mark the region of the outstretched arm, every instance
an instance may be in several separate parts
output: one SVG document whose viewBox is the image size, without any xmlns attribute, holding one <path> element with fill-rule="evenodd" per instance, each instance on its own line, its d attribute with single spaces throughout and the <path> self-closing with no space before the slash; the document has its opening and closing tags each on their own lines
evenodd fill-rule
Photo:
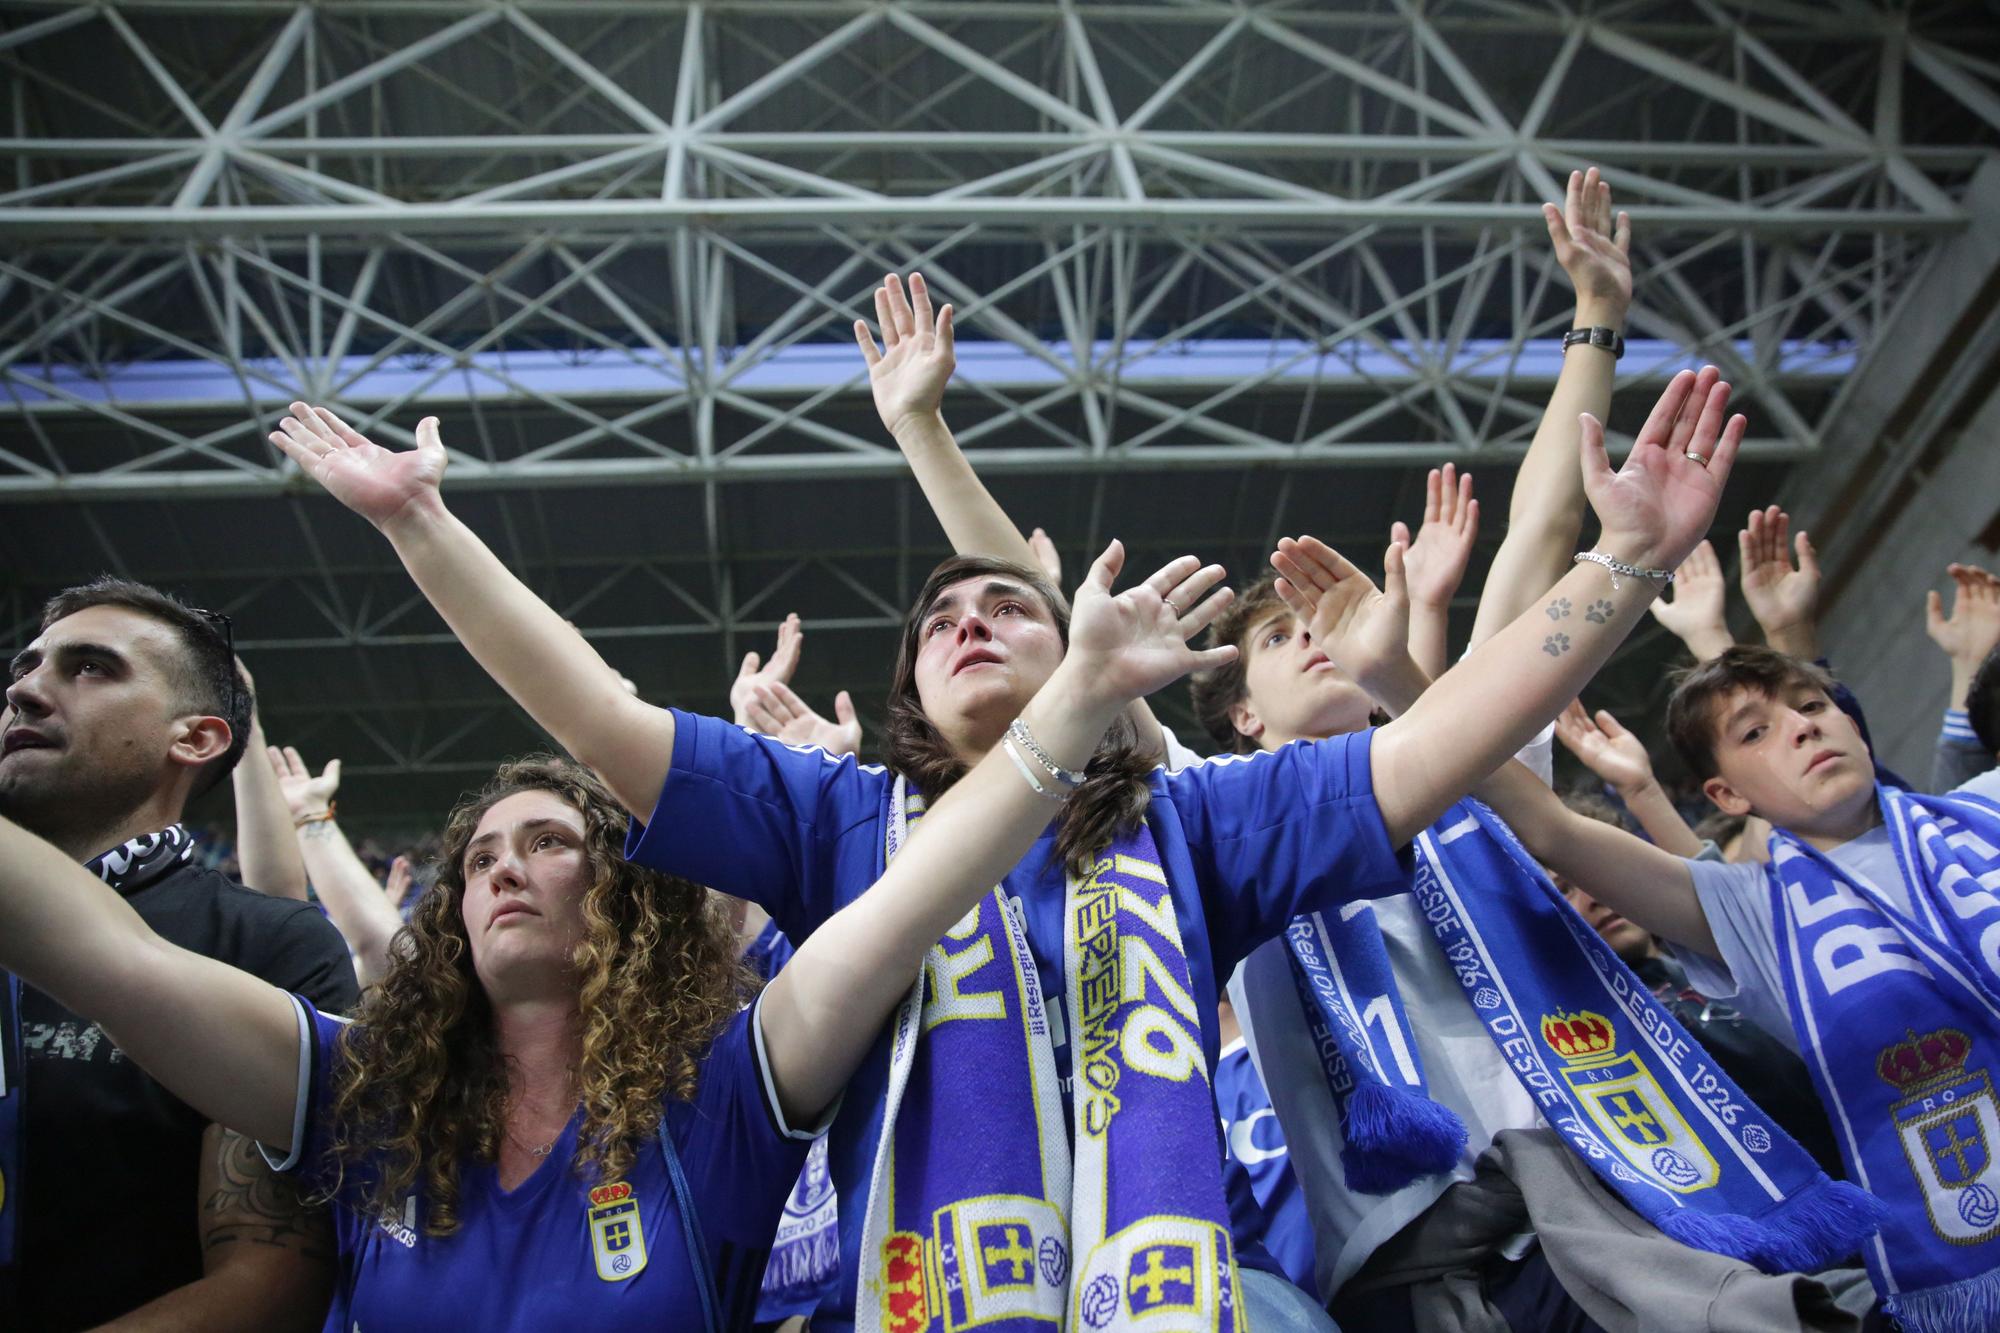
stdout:
<svg viewBox="0 0 2000 1333">
<path fill-rule="evenodd" d="M 1556 735 L 1577 759 L 1617 792 L 1618 796 L 1655 845 L 1677 857 L 1691 858 L 1702 854 L 1703 845 L 1659 784 L 1644 744 L 1609 712 L 1600 709 L 1593 718 L 1579 700 L 1572 703 L 1556 721 Z"/>
<path fill-rule="evenodd" d="M 933 945 L 987 894 L 1028 849 L 1059 807 L 1024 777 L 1058 797 L 1063 787 L 1032 751 L 1007 739 L 931 807 L 910 840 L 873 887 L 818 928 L 763 994 L 762 1022 L 771 1075 L 786 1118 L 813 1119 L 837 1096 L 912 982 Z M 1121 595 L 1110 592 L 1124 553 L 1114 541 L 1076 594 L 1069 653 L 1020 716 L 1037 745 L 1062 769 L 1081 771 L 1112 721 L 1133 699 L 1169 684 L 1192 669 L 1221 665 L 1236 655 L 1233 646 L 1194 651 L 1186 642 L 1215 618 L 1231 599 L 1221 569 L 1185 556 Z"/>
<path fill-rule="evenodd" d="M 0 817 L 0 966 L 75 1012 L 100 1024 L 123 1052 L 204 1117 L 272 1146 L 291 1146 L 298 1077 L 299 1039 L 296 1012 L 287 993 L 231 966 L 167 943 L 109 886 L 52 846 Z"/>
<path fill-rule="evenodd" d="M 1044 553 L 1025 537 L 979 479 L 942 417 L 942 396 L 955 367 L 954 308 L 948 303 L 934 311 L 924 276 L 912 272 L 906 293 L 900 278 L 891 272 L 874 296 L 883 343 L 879 351 L 864 321 L 854 322 L 856 341 L 868 366 L 872 394 L 881 420 L 910 464 L 915 479 L 957 554 L 994 556 L 1033 568 L 1046 568 Z M 1150 708 L 1141 699 L 1128 711 L 1140 746 L 1163 755 L 1164 737 Z"/>
<path fill-rule="evenodd" d="M 1510 762 L 1480 786 L 1476 794 L 1504 820 L 1539 863 L 1651 933 L 1712 958 L 1721 957 L 1685 859 L 1614 826 L 1574 813 L 1538 778 L 1518 762 Z"/>
<path fill-rule="evenodd" d="M 1763 511 L 1751 511 L 1746 528 L 1739 532 L 1740 578 L 1743 594 L 1770 647 L 1805 661 L 1818 656 L 1816 606 L 1821 575 L 1815 551 L 1805 530 L 1801 529 L 1795 537 L 1797 564 L 1795 568 L 1787 541 L 1790 523 L 1789 514 L 1774 504 Z"/>
<path fill-rule="evenodd" d="M 1375 793 L 1392 840 L 1405 843 L 1503 762 L 1565 707 L 1630 632 L 1659 586 L 1650 578 L 1624 575 L 1581 561 L 1538 604 L 1474 651 L 1378 734 L 1370 751 Z M 1673 379 L 1649 418 L 1623 468 L 1613 473 L 1604 451 L 1601 425 L 1586 416 L 1583 423 L 1583 472 L 1603 529 L 1594 552 L 1630 567 L 1668 570 L 1679 564 L 1708 526 L 1742 437 L 1744 419 L 1726 415 L 1729 386 L 1718 383 L 1703 401 L 1695 396 L 1696 376 L 1685 371 Z M 1313 538 L 1282 542 L 1272 561 L 1284 577 L 1279 594 L 1317 620 L 1322 598 L 1359 574 L 1349 562 Z M 1315 637 L 1326 644 L 1338 637 L 1315 626 Z"/>
<path fill-rule="evenodd" d="M 1410 601 L 1409 648 L 1414 661 L 1430 676 L 1442 674 L 1449 664 L 1448 630 L 1450 605 L 1464 576 L 1478 533 L 1478 509 L 1470 473 L 1459 475 L 1452 463 L 1428 472 L 1424 520 L 1413 544 L 1406 524 L 1398 520 L 1392 527 L 1392 542 L 1406 546 L 1404 562 Z"/>
<path fill-rule="evenodd" d="M 907 295 L 899 277 L 891 272 L 875 293 L 875 306 L 882 337 L 880 352 L 864 321 L 855 321 L 854 334 L 868 368 L 871 389 L 881 420 L 911 465 L 912 473 L 956 553 L 995 556 L 1039 569 L 1039 561 L 1029 544 L 977 476 L 944 421 L 941 410 L 944 391 L 955 368 L 954 309 L 948 302 L 934 313 L 927 285 L 921 273 L 911 274 Z"/>
<path fill-rule="evenodd" d="M 254 681 L 238 659 L 238 670 L 252 690 L 249 737 L 242 757 L 231 773 L 235 810 L 240 883 L 270 896 L 307 900 L 307 875 L 294 839 L 288 810 L 271 768 L 257 759 L 265 752 L 266 741 L 254 693 Z"/>
<path fill-rule="evenodd" d="M 1568 349 L 1547 409 L 1519 469 L 1510 501 L 1506 534 L 1488 572 L 1470 640 L 1475 647 L 1530 608 L 1562 576 L 1581 530 L 1586 496 L 1577 464 L 1577 424 L 1580 413 L 1607 420 L 1616 363 L 1610 350 L 1582 344 Z M 1610 188 L 1594 169 L 1571 173 L 1563 205 L 1545 204 L 1543 211 L 1556 257 L 1578 292 L 1574 328 L 1606 327 L 1622 332 L 1632 297 L 1629 216 L 1613 212 Z"/>
<path fill-rule="evenodd" d="M 598 773 L 624 808 L 643 814 L 652 809 L 670 766 L 674 737 L 672 713 L 647 704 L 625 689 L 593 647 L 505 566 L 476 534 L 447 510 L 438 491 L 447 460 L 436 417 L 426 417 L 418 424 L 416 450 L 397 452 L 376 446 L 327 409 L 296 403 L 271 440 L 327 491 L 382 530 L 424 595 L 483 669 L 578 761 Z"/>
<path fill-rule="evenodd" d="M 264 761 L 274 774 L 296 833 L 296 844 L 322 905 L 348 945 L 360 985 L 364 988 L 382 979 L 387 973 L 390 943 L 403 921 L 334 819 L 334 797 L 340 781 L 340 759 L 329 760 L 319 776 L 313 775 L 295 748 L 268 747 Z M 259 761 L 246 755 L 245 763 Z"/>
<path fill-rule="evenodd" d="M 1476 788 L 1475 795 L 1494 808 L 1541 863 L 1654 933 L 1714 956 L 1716 948 L 1686 866 L 1674 848 L 1663 849 L 1596 820 L 1575 815 L 1525 764 L 1510 759 Z M 1315 601 L 1285 583 L 1279 588 L 1296 613 L 1311 618 L 1317 642 L 1333 661 L 1360 680 L 1382 707 L 1399 717 L 1414 707 L 1432 683 L 1401 643 L 1408 612 L 1398 549 L 1392 546 L 1385 559 L 1385 588 L 1377 590 L 1358 571 L 1321 592 Z M 1702 848 L 1689 834 L 1692 856 Z"/>
</svg>

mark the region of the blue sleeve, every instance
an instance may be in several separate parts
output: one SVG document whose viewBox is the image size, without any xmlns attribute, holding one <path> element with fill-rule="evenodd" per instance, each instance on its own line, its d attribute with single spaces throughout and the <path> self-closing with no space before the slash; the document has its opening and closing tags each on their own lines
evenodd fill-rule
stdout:
<svg viewBox="0 0 2000 1333">
<path fill-rule="evenodd" d="M 762 1002 L 740 1012 L 719 1034 L 704 1059 L 694 1101 L 670 1111 L 670 1122 L 712 1259 L 726 1259 L 728 1249 L 755 1251 L 757 1272 L 749 1279 L 753 1291 L 787 1199 L 796 1183 L 812 1141 L 824 1125 L 795 1130 L 784 1124 L 761 1059 L 756 1025 Z"/>
<path fill-rule="evenodd" d="M 269 1164 L 277 1171 L 294 1173 L 312 1188 L 323 1188 L 334 1181 L 330 1116 L 339 1041 L 350 1026 L 346 1020 L 323 1013 L 302 996 L 292 996 L 300 1034 L 298 1077 L 291 1152 L 283 1157 L 260 1145 Z M 341 1181 L 343 1195 L 354 1182 L 351 1174 Z"/>
<path fill-rule="evenodd" d="M 1294 742 L 1274 752 L 1213 758 L 1166 776 L 1167 788 L 1183 828 L 1221 966 L 1278 933 L 1294 915 L 1354 900 L 1386 896 L 1406 890 L 1410 864 L 1391 844 L 1372 787 L 1370 758 L 1374 729 L 1313 742 Z"/>
<path fill-rule="evenodd" d="M 679 875 L 725 894 L 759 903 L 793 939 L 801 939 L 875 880 L 879 859 L 871 846 L 888 780 L 886 772 L 814 749 L 793 748 L 715 718 L 674 710 L 675 740 L 670 770 L 649 820 L 634 819 L 625 847 L 628 858 L 652 868 Z"/>
</svg>

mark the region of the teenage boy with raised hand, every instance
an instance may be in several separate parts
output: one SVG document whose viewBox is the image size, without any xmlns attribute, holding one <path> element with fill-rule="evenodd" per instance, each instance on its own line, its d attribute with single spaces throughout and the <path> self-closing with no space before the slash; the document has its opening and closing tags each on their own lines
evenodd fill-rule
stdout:
<svg viewBox="0 0 2000 1333">
<path fill-rule="evenodd" d="M 2000 772 L 1987 772 L 1942 796 L 1921 796 L 1877 780 L 1867 742 L 1853 717 L 1835 704 L 1835 682 L 1822 668 L 1770 649 L 1736 646 L 1684 674 L 1668 703 L 1668 737 L 1718 810 L 1763 818 L 1772 826 L 1769 865 L 1676 857 L 1634 836 L 1569 811 L 1518 765 L 1509 765 L 1479 790 L 1536 858 L 1584 892 L 1672 945 L 1697 990 L 1725 999 L 1803 1056 L 1834 1128 L 1849 1178 L 1886 1203 L 1887 1219 L 1862 1249 L 1876 1292 L 1903 1327 L 1921 1333 L 1992 1328 L 2000 1302 L 2000 1111 L 1991 1086 L 1990 1062 L 2000 1037 Z M 1392 707 L 1423 688 L 1413 663 L 1374 658 L 1362 637 L 1349 634 L 1329 646 Z"/>
</svg>

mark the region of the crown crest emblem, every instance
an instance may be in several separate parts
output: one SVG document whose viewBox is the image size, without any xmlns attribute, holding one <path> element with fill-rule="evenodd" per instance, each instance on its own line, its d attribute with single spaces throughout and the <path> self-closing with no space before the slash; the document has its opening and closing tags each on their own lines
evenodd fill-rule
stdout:
<svg viewBox="0 0 2000 1333">
<path fill-rule="evenodd" d="M 1906 1041 L 1884 1049 L 1878 1058 L 1877 1073 L 1882 1078 L 1897 1088 L 1908 1088 L 1959 1072 L 1970 1053 L 1971 1039 L 1960 1030 L 1946 1028 L 1920 1035 L 1906 1028 Z"/>
<path fill-rule="evenodd" d="M 1610 1021 L 1592 1010 L 1578 1013 L 1561 1013 L 1543 1016 L 1541 1027 L 1543 1039 L 1559 1055 L 1568 1061 L 1591 1060 L 1614 1053 L 1615 1035 Z"/>
</svg>

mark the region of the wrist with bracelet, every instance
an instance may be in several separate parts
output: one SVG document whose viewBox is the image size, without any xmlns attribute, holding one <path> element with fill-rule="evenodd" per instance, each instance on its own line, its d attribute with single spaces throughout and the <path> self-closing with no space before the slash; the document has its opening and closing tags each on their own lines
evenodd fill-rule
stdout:
<svg viewBox="0 0 2000 1333">
<path fill-rule="evenodd" d="M 1085 772 L 1062 768 L 1037 742 L 1024 719 L 1017 717 L 1010 725 L 1001 743 L 1017 769 L 1036 794 L 1060 802 L 1080 787 L 1086 779 Z M 1051 780 L 1047 786 L 1036 776 L 1036 766 Z M 1032 756 L 1032 767 L 1028 756 Z"/>
<path fill-rule="evenodd" d="M 1656 568 L 1645 568 L 1620 561 L 1605 553 L 1593 550 L 1577 553 L 1573 558 L 1573 563 L 1593 563 L 1603 566 L 1610 574 L 1614 591 L 1622 589 L 1622 577 L 1642 578 L 1652 582 L 1662 589 L 1675 580 L 1675 573 L 1672 569 Z"/>
<path fill-rule="evenodd" d="M 1625 341 L 1620 331 L 1608 325 L 1594 324 L 1588 326 L 1573 328 L 1565 332 L 1562 338 L 1562 350 L 1566 353 L 1572 346 L 1583 345 L 1597 348 L 1610 352 L 1614 361 L 1621 359 L 1625 351 Z"/>
<path fill-rule="evenodd" d="M 303 828 L 309 825 L 334 821 L 336 814 L 337 802 L 329 802 L 328 806 L 322 810 L 301 815 L 294 816 L 294 822 L 295 828 Z"/>
</svg>

